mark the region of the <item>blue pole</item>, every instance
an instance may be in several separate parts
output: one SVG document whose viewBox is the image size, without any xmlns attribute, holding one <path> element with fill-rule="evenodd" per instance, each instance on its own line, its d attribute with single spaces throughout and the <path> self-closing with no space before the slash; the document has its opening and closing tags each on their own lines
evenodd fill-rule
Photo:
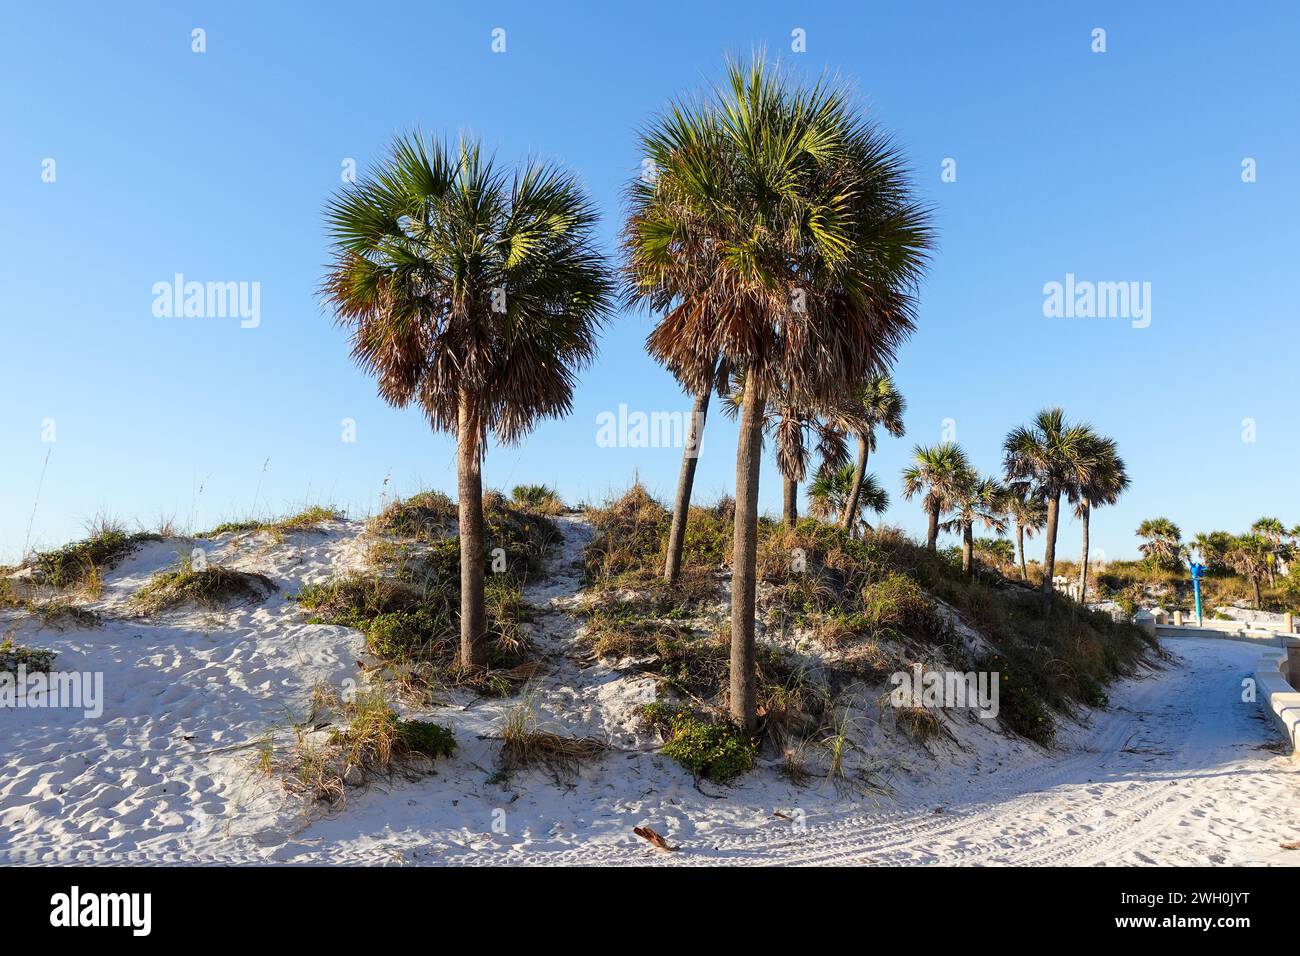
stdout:
<svg viewBox="0 0 1300 956">
<path fill-rule="evenodd" d="M 1202 607 L 1200 585 L 1200 579 L 1205 566 L 1191 561 L 1190 567 L 1194 591 L 1196 613 L 1199 627 L 1203 624 L 1202 613 Z"/>
</svg>

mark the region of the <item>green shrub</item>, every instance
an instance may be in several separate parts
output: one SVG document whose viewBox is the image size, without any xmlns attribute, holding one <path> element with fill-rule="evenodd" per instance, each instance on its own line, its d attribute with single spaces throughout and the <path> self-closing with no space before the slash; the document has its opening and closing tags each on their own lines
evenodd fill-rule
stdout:
<svg viewBox="0 0 1300 956">
<path fill-rule="evenodd" d="M 665 755 L 675 760 L 694 775 L 722 783 L 728 782 L 752 769 L 756 763 L 757 747 L 732 725 L 719 723 L 707 723 L 688 713 L 682 712 L 674 715 L 671 720 L 669 736 L 662 751 Z"/>
<path fill-rule="evenodd" d="M 48 674 L 57 655 L 54 651 L 17 645 L 11 639 L 0 642 L 0 672 L 15 674 L 21 666 L 29 673 L 40 672 Z"/>
</svg>

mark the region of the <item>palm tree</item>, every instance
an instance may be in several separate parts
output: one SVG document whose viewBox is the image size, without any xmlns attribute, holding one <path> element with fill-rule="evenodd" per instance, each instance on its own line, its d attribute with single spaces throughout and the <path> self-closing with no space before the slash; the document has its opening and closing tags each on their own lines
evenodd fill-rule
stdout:
<svg viewBox="0 0 1300 956">
<path fill-rule="evenodd" d="M 859 512 L 859 502 L 869 456 L 876 448 L 876 428 L 881 427 L 894 437 L 902 437 L 905 432 L 903 417 L 907 403 L 888 374 L 878 374 L 870 377 L 845 400 L 838 403 L 829 413 L 829 421 L 838 429 L 852 435 L 857 441 L 857 456 L 854 471 L 854 481 L 844 502 L 840 517 L 841 528 L 851 533 Z"/>
<path fill-rule="evenodd" d="M 1129 480 L 1123 460 L 1118 456 L 1116 442 L 1108 437 L 1094 436 L 1095 446 L 1091 453 L 1095 461 L 1095 467 L 1086 481 L 1080 485 L 1074 497 L 1076 517 L 1080 519 L 1082 530 L 1082 553 L 1080 565 L 1079 592 L 1079 602 L 1086 602 L 1089 553 L 1090 512 L 1097 507 L 1114 504 L 1129 485 Z"/>
<path fill-rule="evenodd" d="M 922 505 L 928 515 L 927 548 L 931 551 L 936 551 L 941 513 L 951 509 L 971 469 L 965 453 L 956 443 L 947 442 L 936 446 L 924 447 L 918 445 L 913 450 L 913 464 L 903 471 L 903 493 L 905 499 L 910 500 L 922 494 Z"/>
<path fill-rule="evenodd" d="M 758 493 L 763 417 L 769 397 L 782 391 L 795 406 L 819 407 L 841 395 L 850 384 L 888 367 L 897 347 L 913 328 L 916 289 L 931 238 L 928 212 L 913 200 L 896 145 L 853 112 L 845 92 L 828 83 L 802 88 L 757 57 L 747 66 L 728 64 L 726 81 L 705 100 L 677 103 L 656 119 L 641 141 L 655 172 L 630 188 L 631 212 L 625 237 L 633 296 L 665 313 L 649 338 L 649 350 L 672 368 L 693 369 L 716 357 L 743 381 L 733 545 L 730 710 L 746 731 L 756 726 L 755 612 Z"/>
<path fill-rule="evenodd" d="M 1267 538 L 1257 534 L 1248 534 L 1234 538 L 1225 555 L 1226 563 L 1236 572 L 1248 578 L 1253 588 L 1255 609 L 1262 609 L 1261 580 L 1267 572 L 1271 564 L 1272 553 L 1271 544 Z"/>
<path fill-rule="evenodd" d="M 999 534 L 1005 531 L 1004 504 L 1005 489 L 992 478 L 980 478 L 974 471 L 968 471 L 963 476 L 952 499 L 951 505 L 953 516 L 941 525 L 943 530 L 960 534 L 962 542 L 962 569 L 964 574 L 971 573 L 974 545 L 973 528 L 978 523 Z"/>
<path fill-rule="evenodd" d="M 858 490 L 858 513 L 853 516 L 850 534 L 855 534 L 858 521 L 867 529 L 871 527 L 865 518 L 870 511 L 881 515 L 889 506 L 888 494 L 873 475 L 867 474 L 859 479 L 854 464 L 831 468 L 824 464 L 815 474 L 808 490 L 809 511 L 812 516 L 821 520 L 838 519 L 843 515 L 844 509 L 855 486 Z"/>
<path fill-rule="evenodd" d="M 1287 534 L 1286 528 L 1280 520 L 1274 517 L 1262 517 L 1252 524 L 1250 532 L 1265 539 L 1270 544 L 1270 558 L 1267 575 L 1271 586 L 1276 584 L 1276 569 L 1283 544 L 1283 540 Z"/>
<path fill-rule="evenodd" d="M 1030 490 L 1028 483 L 1018 482 L 1009 485 L 1004 500 L 1004 505 L 1007 515 L 1014 524 L 1016 531 L 1017 547 L 1022 580 L 1028 582 L 1027 564 L 1024 544 L 1027 537 L 1032 538 L 1034 534 L 1043 529 L 1047 518 L 1047 506 L 1042 496 Z"/>
<path fill-rule="evenodd" d="M 1207 571 L 1220 571 L 1227 568 L 1225 556 L 1234 539 L 1233 535 L 1224 531 L 1214 531 L 1206 533 L 1199 533 L 1192 538 L 1191 547 L 1198 553 Z"/>
<path fill-rule="evenodd" d="M 1028 482 L 1031 493 L 1043 498 L 1047 508 L 1042 589 L 1044 606 L 1049 608 L 1053 587 L 1056 543 L 1062 495 L 1074 497 L 1091 478 L 1095 464 L 1091 455 L 1096 449 L 1093 433 L 1087 425 L 1067 423 L 1061 408 L 1050 408 L 1039 412 L 1031 424 L 1013 429 L 1004 440 L 1004 468 L 1010 482 Z"/>
<path fill-rule="evenodd" d="M 1145 541 L 1138 548 L 1151 564 L 1160 567 L 1175 569 L 1179 567 L 1184 548 L 1181 542 L 1181 532 L 1177 525 L 1167 518 L 1145 519 L 1135 533 Z"/>
<path fill-rule="evenodd" d="M 559 417 L 570 411 L 575 372 L 594 357 L 596 332 L 611 310 L 614 282 L 594 243 L 595 210 L 574 177 L 553 165 L 530 162 L 513 172 L 498 169 L 471 140 L 454 147 L 413 134 L 395 140 L 389 157 L 368 176 L 341 190 L 328 205 L 326 219 L 333 242 L 333 260 L 323 285 L 323 296 L 350 333 L 353 357 L 361 368 L 377 377 L 380 396 L 398 408 L 417 402 L 434 428 L 456 435 L 461 569 L 460 662 L 464 668 L 481 668 L 487 661 L 484 579 L 486 550 L 482 504 L 481 464 L 489 431 L 506 444 L 519 440 L 543 417 Z"/>
<path fill-rule="evenodd" d="M 671 585 L 675 585 L 679 579 L 694 479 L 713 385 L 706 384 L 695 389 L 689 426 L 682 458 L 665 556 L 664 580 Z M 716 366 L 711 363 L 705 373 L 710 380 L 716 375 Z M 678 376 L 680 381 L 691 380 L 683 373 Z"/>
</svg>

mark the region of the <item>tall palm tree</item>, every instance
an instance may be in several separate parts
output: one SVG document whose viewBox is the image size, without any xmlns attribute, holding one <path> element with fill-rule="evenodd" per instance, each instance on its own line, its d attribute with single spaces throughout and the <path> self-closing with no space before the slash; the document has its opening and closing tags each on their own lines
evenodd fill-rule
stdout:
<svg viewBox="0 0 1300 956">
<path fill-rule="evenodd" d="M 569 413 L 576 371 L 593 358 L 597 331 L 612 309 L 613 280 L 594 242 L 596 211 L 573 176 L 552 165 L 530 162 L 512 172 L 498 168 L 472 140 L 453 146 L 412 134 L 395 140 L 389 157 L 367 176 L 342 189 L 329 204 L 326 216 L 334 258 L 323 284 L 323 296 L 351 335 L 352 355 L 360 367 L 377 378 L 380 396 L 398 408 L 418 402 L 434 429 L 456 435 L 461 566 L 460 662 L 464 668 L 480 668 L 488 659 L 484 580 L 486 551 L 482 505 L 481 464 L 489 431 L 506 444 L 522 438 L 538 419 Z"/>
<path fill-rule="evenodd" d="M 1276 570 L 1284 539 L 1287 534 L 1286 528 L 1278 518 L 1272 517 L 1262 517 L 1252 524 L 1250 532 L 1263 538 L 1270 544 L 1270 558 L 1267 573 L 1271 587 L 1276 584 Z"/>
<path fill-rule="evenodd" d="M 947 442 L 936 446 L 916 446 L 913 450 L 913 464 L 903 471 L 903 496 L 909 501 L 922 494 L 922 505 L 928 515 L 927 549 L 936 551 L 941 513 L 951 509 L 971 470 L 969 462 L 963 450 L 956 443 Z"/>
<path fill-rule="evenodd" d="M 1181 532 L 1177 525 L 1167 518 L 1161 517 L 1143 521 L 1135 533 L 1145 541 L 1138 548 L 1153 565 L 1168 568 L 1179 568 L 1184 549 L 1181 540 Z"/>
<path fill-rule="evenodd" d="M 1226 563 L 1236 572 L 1248 578 L 1253 588 L 1255 609 L 1262 609 L 1261 581 L 1270 566 L 1272 553 L 1270 541 L 1261 535 L 1255 534 L 1249 534 L 1234 538 L 1225 555 Z"/>
<path fill-rule="evenodd" d="M 1047 507 L 1043 577 L 1041 587 L 1045 607 L 1050 607 L 1054 573 L 1055 555 L 1061 499 L 1063 495 L 1073 498 L 1091 478 L 1095 464 L 1092 454 L 1096 449 L 1092 431 L 1086 424 L 1068 424 L 1060 407 L 1041 410 L 1030 425 L 1014 428 L 1004 440 L 1004 465 L 1007 478 L 1012 482 L 1028 482 L 1032 493 L 1042 497 Z"/>
<path fill-rule="evenodd" d="M 1082 552 L 1080 566 L 1079 601 L 1086 603 L 1089 554 L 1090 515 L 1094 508 L 1114 504 L 1130 484 L 1124 461 L 1118 455 L 1115 440 L 1094 434 L 1095 446 L 1091 452 L 1095 460 L 1095 466 L 1086 480 L 1081 483 L 1074 496 L 1075 514 L 1080 520 L 1082 528 Z"/>
<path fill-rule="evenodd" d="M 967 471 L 963 476 L 952 499 L 951 505 L 953 516 L 941 525 L 943 530 L 960 534 L 962 542 L 962 569 L 964 574 L 971 574 L 974 545 L 973 529 L 977 523 L 999 534 L 1005 531 L 1005 489 L 992 478 L 982 478 L 973 471 Z"/>
<path fill-rule="evenodd" d="M 845 92 L 827 82 L 804 88 L 756 56 L 748 65 L 728 64 L 726 81 L 703 100 L 677 102 L 653 122 L 641 141 L 655 171 L 630 189 L 631 212 L 625 238 L 633 296 L 665 312 L 649 339 L 650 352 L 686 369 L 717 356 L 743 380 L 732 565 L 730 710 L 743 729 L 756 726 L 755 610 L 758 495 L 763 416 L 769 397 L 783 390 L 796 405 L 816 407 L 836 398 L 851 384 L 888 367 L 896 349 L 913 328 L 916 289 L 931 239 L 928 211 L 913 200 L 896 145 L 855 113 Z"/>
<path fill-rule="evenodd" d="M 905 434 L 903 418 L 906 408 L 906 401 L 888 374 L 878 374 L 870 377 L 830 411 L 830 423 L 857 439 L 857 456 L 854 471 L 854 479 L 840 516 L 840 526 L 851 533 L 859 512 L 858 506 L 869 456 L 876 448 L 876 428 L 880 427 L 896 438 Z"/>
<path fill-rule="evenodd" d="M 840 519 L 856 484 L 858 492 L 857 513 L 853 517 L 850 534 L 855 534 L 859 520 L 867 530 L 871 527 L 866 518 L 868 513 L 882 514 L 889 506 L 888 494 L 873 475 L 867 474 L 859 479 L 855 466 L 829 467 L 824 463 L 815 474 L 808 490 L 809 511 L 812 516 L 821 520 Z"/>
<path fill-rule="evenodd" d="M 1047 517 L 1047 506 L 1042 496 L 1031 491 L 1029 484 L 1025 482 L 1014 482 L 1008 486 L 1004 502 L 1006 513 L 1015 526 L 1020 569 L 1022 581 L 1028 581 L 1027 564 L 1025 552 L 1025 538 L 1031 538 L 1045 526 Z"/>
</svg>

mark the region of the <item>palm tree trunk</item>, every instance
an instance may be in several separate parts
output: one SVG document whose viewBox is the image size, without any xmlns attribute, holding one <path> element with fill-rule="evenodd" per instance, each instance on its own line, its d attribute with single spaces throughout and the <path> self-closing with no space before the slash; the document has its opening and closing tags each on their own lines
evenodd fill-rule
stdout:
<svg viewBox="0 0 1300 956">
<path fill-rule="evenodd" d="M 1023 525 L 1018 521 L 1016 525 L 1021 577 L 1022 581 L 1028 582 L 1027 566 L 1024 543 L 1025 541 L 1025 530 Z"/>
<path fill-rule="evenodd" d="M 937 543 L 939 519 L 939 509 L 937 503 L 929 509 L 928 519 L 927 546 L 928 550 L 933 552 L 937 550 Z"/>
<path fill-rule="evenodd" d="M 868 456 L 868 444 L 864 437 L 859 434 L 858 439 L 858 449 L 853 482 L 841 516 L 841 528 L 851 533 L 856 522 L 860 497 L 866 471 Z"/>
<path fill-rule="evenodd" d="M 783 520 L 785 527 L 792 530 L 796 527 L 798 516 L 798 483 L 792 479 L 784 478 L 783 483 Z"/>
<path fill-rule="evenodd" d="M 484 597 L 485 555 L 486 551 L 482 502 L 481 457 L 479 445 L 480 432 L 477 415 L 467 397 L 462 395 L 459 412 L 457 458 L 461 580 L 460 665 L 467 669 L 481 668 L 487 663 L 486 616 Z"/>
<path fill-rule="evenodd" d="M 1044 537 L 1045 545 L 1042 589 L 1045 607 L 1050 607 L 1053 585 L 1055 553 L 1059 514 L 1060 496 L 1059 492 L 1047 498 L 1047 516 L 1046 529 Z"/>
<path fill-rule="evenodd" d="M 1080 517 L 1082 525 L 1082 552 L 1079 585 L 1079 603 L 1086 603 L 1088 569 L 1089 553 L 1089 535 L 1090 507 L 1087 502 L 1083 502 Z"/>
<path fill-rule="evenodd" d="M 664 578 L 667 583 L 676 584 L 679 578 L 693 486 L 693 482 L 698 462 L 699 449 L 708 409 L 711 389 L 706 388 L 695 396 L 686 447 L 683 455 L 669 535 L 665 565 Z"/>
<path fill-rule="evenodd" d="M 756 726 L 757 677 L 755 663 L 755 609 L 759 474 L 762 448 L 762 413 L 765 400 L 751 371 L 745 383 L 736 463 L 736 510 L 734 524 L 731 611 L 730 684 L 730 712 L 738 725 L 747 732 Z"/>
<path fill-rule="evenodd" d="M 1256 576 L 1251 576 L 1251 582 L 1253 587 L 1255 608 L 1257 610 L 1262 610 L 1262 599 L 1260 581 L 1260 577 Z"/>
<path fill-rule="evenodd" d="M 965 523 L 962 530 L 963 544 L 962 566 L 963 574 L 969 574 L 972 566 L 973 550 L 973 527 L 972 523 Z"/>
</svg>

